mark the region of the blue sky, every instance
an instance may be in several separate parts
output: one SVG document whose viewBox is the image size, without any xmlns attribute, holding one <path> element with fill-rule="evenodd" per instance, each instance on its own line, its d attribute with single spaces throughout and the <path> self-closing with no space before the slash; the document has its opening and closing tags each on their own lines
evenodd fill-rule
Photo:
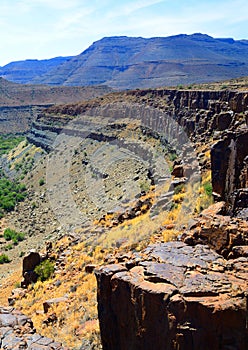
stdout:
<svg viewBox="0 0 248 350">
<path fill-rule="evenodd" d="M 59 56 L 66 56 L 79 54 L 93 42 L 105 36 L 121 35 L 150 37 L 157 36 L 167 36 L 179 34 L 191 34 L 197 32 L 208 34 L 214 37 L 232 37 L 236 39 L 248 39 L 248 4 L 247 0 L 141 0 L 92 0 L 88 1 L 82 0 L 0 0 L 0 28 L 1 32 L 0 49 L 0 67 L 10 62 L 25 59 L 41 59 Z"/>
</svg>

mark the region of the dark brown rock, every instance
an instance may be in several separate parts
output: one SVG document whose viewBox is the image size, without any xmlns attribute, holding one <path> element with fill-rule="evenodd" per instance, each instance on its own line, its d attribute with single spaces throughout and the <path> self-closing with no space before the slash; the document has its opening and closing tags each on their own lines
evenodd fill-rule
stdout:
<svg viewBox="0 0 248 350">
<path fill-rule="evenodd" d="M 217 117 L 216 124 L 217 122 L 216 129 L 219 130 L 224 130 L 228 129 L 232 121 L 233 115 L 233 113 L 227 112 L 229 113 L 224 112 L 221 112 L 221 113 L 217 115 Z"/>
<path fill-rule="evenodd" d="M 44 313 L 47 313 L 52 306 L 53 305 L 59 304 L 60 303 L 64 303 L 68 301 L 68 298 L 66 297 L 58 297 L 60 298 L 55 298 L 47 300 L 44 303 L 43 301 L 43 305 Z"/>
<path fill-rule="evenodd" d="M 29 284 L 34 283 L 36 282 L 38 277 L 36 273 L 34 271 L 35 267 L 40 264 L 41 260 L 40 254 L 37 252 L 31 251 L 30 253 L 23 258 L 23 268 L 22 273 L 23 279 L 21 283 L 22 288 L 26 288 Z"/>
<path fill-rule="evenodd" d="M 181 238 L 183 242 L 191 245 L 202 244 L 202 243 L 206 244 L 226 258 L 232 258 L 235 251 L 235 247 L 244 246 L 248 246 L 248 221 L 237 218 L 218 214 L 225 211 L 225 205 L 223 202 L 219 202 L 202 211 L 201 215 L 202 216 L 195 220 L 194 225 L 190 230 L 183 233 Z M 239 251 L 242 252 L 241 248 Z"/>
<path fill-rule="evenodd" d="M 246 130 L 235 133 L 228 133 L 225 138 L 219 141 L 212 147 L 211 152 L 211 163 L 212 177 L 213 193 L 221 199 L 231 203 L 234 201 L 232 197 L 234 191 L 240 189 L 246 180 L 245 179 L 244 161 L 248 154 L 248 133 Z"/>
<path fill-rule="evenodd" d="M 144 252 L 144 258 L 137 266 L 128 270 L 120 266 L 112 265 L 95 270 L 98 284 L 98 308 L 103 349 L 140 350 L 180 349 L 191 350 L 225 349 L 229 348 L 245 350 L 247 342 L 246 316 L 247 308 L 246 302 L 248 265 L 247 261 L 233 260 L 229 263 L 218 254 L 206 246 L 198 245 L 191 247 L 181 242 L 171 242 L 149 246 Z M 241 275 L 237 271 L 242 271 Z"/>
<path fill-rule="evenodd" d="M 171 176 L 179 177 L 183 177 L 184 175 L 184 170 L 183 165 L 175 165 L 173 168 L 173 170 L 171 174 L 173 175 Z"/>
<path fill-rule="evenodd" d="M 92 273 L 96 267 L 97 266 L 93 264 L 89 264 L 85 266 L 85 272 L 88 273 Z"/>
<path fill-rule="evenodd" d="M 31 251 L 28 255 L 23 258 L 23 276 L 25 272 L 33 271 L 36 266 L 40 264 L 41 260 L 40 254 L 37 252 L 35 252 Z"/>
</svg>

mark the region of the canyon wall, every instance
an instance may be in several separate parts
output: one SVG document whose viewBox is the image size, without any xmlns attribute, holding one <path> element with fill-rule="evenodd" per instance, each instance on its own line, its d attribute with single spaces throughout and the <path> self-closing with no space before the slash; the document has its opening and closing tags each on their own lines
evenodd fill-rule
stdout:
<svg viewBox="0 0 248 350">
<path fill-rule="evenodd" d="M 45 105 L 27 105 L 25 106 L 0 106 L 0 121 L 1 125 L 0 132 L 1 134 L 18 133 L 24 133 L 28 132 L 30 128 L 33 121 L 42 110 L 44 108 L 50 105 L 43 106 Z"/>
<path fill-rule="evenodd" d="M 137 256 L 121 264 L 107 265 L 95 271 L 98 284 L 98 310 L 101 329 L 102 346 L 104 350 L 149 350 L 182 349 L 186 350 L 233 349 L 245 350 L 248 338 L 247 327 L 247 290 L 246 279 L 248 271 L 247 261 L 236 260 L 228 261 L 205 245 L 190 246 L 180 242 L 171 242 L 149 246 L 137 259 Z"/>
<path fill-rule="evenodd" d="M 232 91 L 207 91 L 185 90 L 151 89 L 149 90 L 138 90 L 108 95 L 104 98 L 96 99 L 92 101 L 74 105 L 55 106 L 40 114 L 33 124 L 28 137 L 30 141 L 50 151 L 54 141 L 59 133 L 76 134 L 87 132 L 83 116 L 88 115 L 98 117 L 108 117 L 111 123 L 120 118 L 138 119 L 147 127 L 166 138 L 170 137 L 171 141 L 182 138 L 178 133 L 178 124 L 182 127 L 197 149 L 199 145 L 209 145 L 211 149 L 211 163 L 213 192 L 216 200 L 226 200 L 235 211 L 236 198 L 242 188 L 246 187 L 248 180 L 247 174 L 248 138 L 247 124 L 248 120 L 248 93 Z M 201 162 L 201 154 L 197 154 L 200 165 L 204 166 Z M 76 122 L 79 117 L 82 122 Z"/>
<path fill-rule="evenodd" d="M 111 94 L 106 97 L 92 101 L 75 105 L 55 106 L 40 114 L 33 125 L 28 137 L 30 141 L 49 151 L 53 149 L 53 144 L 60 133 L 85 137 L 90 133 L 84 118 L 88 115 L 94 118 L 97 126 L 97 117 L 109 118 L 109 123 L 114 123 L 118 119 L 139 119 L 144 127 L 149 128 L 162 137 L 170 136 L 173 145 L 173 135 L 177 134 L 179 125 L 183 127 L 188 138 L 193 142 L 201 169 L 211 169 L 213 193 L 215 198 L 219 203 L 207 210 L 182 233 L 181 241 L 156 244 L 148 247 L 145 251 L 131 255 L 116 257 L 116 263 L 104 266 L 95 270 L 98 286 L 98 310 L 103 350 L 145 350 L 160 349 L 189 350 L 228 349 L 245 350 L 248 342 L 247 323 L 248 312 L 247 299 L 248 253 L 247 249 L 248 233 L 247 219 L 248 193 L 248 93 L 231 91 L 208 91 L 152 89 Z M 203 163 L 202 148 L 211 150 L 211 158 L 209 163 Z M 94 137 L 104 137 L 96 132 Z"/>
</svg>

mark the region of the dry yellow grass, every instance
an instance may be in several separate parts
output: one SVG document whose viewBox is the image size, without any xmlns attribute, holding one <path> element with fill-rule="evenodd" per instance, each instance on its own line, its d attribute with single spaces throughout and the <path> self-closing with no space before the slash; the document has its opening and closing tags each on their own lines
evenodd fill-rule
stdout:
<svg viewBox="0 0 248 350">
<path fill-rule="evenodd" d="M 8 277 L 1 282 L 0 304 L 2 306 L 8 306 L 8 298 L 11 294 L 11 292 L 15 287 L 16 289 L 18 282 L 16 282 L 21 280 L 21 271 L 19 270 L 12 273 L 11 276 Z"/>
</svg>

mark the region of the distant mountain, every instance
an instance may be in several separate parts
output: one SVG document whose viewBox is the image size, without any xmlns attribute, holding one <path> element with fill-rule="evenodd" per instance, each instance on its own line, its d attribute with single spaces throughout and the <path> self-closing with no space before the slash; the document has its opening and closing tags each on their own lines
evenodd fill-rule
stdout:
<svg viewBox="0 0 248 350">
<path fill-rule="evenodd" d="M 28 60 L 12 62 L 0 68 L 0 76 L 10 81 L 24 84 L 31 81 L 35 76 L 41 76 L 56 67 L 72 58 L 73 57 L 57 57 L 52 59 L 40 60 Z"/>
<path fill-rule="evenodd" d="M 230 38 L 216 38 L 200 33 L 189 35 L 184 34 L 167 37 L 158 37 L 146 39 L 139 37 L 107 37 L 95 42 L 87 49 L 80 54 L 55 66 L 43 74 L 36 74 L 29 82 L 40 84 L 82 86 L 103 84 L 118 89 L 139 88 L 208 82 L 234 78 L 248 75 L 248 40 L 242 40 L 236 41 Z"/>
</svg>

